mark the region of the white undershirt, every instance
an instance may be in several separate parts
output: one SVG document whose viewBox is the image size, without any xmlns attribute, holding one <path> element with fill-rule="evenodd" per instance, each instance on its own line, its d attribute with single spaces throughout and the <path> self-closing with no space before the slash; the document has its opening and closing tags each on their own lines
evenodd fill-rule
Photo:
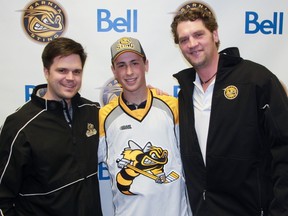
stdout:
<svg viewBox="0 0 288 216">
<path fill-rule="evenodd" d="M 205 92 L 203 90 L 198 74 L 196 74 L 196 78 L 194 82 L 195 88 L 194 87 L 193 99 L 195 118 L 195 127 L 200 147 L 205 165 L 206 165 L 206 154 L 207 140 L 211 110 L 212 96 L 215 83 L 215 79 L 211 82 Z"/>
</svg>

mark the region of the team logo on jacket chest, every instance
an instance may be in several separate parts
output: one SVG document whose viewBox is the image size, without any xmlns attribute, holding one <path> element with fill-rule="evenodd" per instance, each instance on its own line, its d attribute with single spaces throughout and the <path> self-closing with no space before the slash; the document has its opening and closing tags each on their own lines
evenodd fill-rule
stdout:
<svg viewBox="0 0 288 216">
<path fill-rule="evenodd" d="M 231 100 L 235 99 L 238 95 L 238 89 L 237 87 L 233 85 L 231 85 L 227 86 L 224 90 L 223 88 L 224 92 L 224 96 L 228 99 Z"/>
<path fill-rule="evenodd" d="M 90 137 L 97 134 L 97 131 L 92 123 L 88 123 L 87 126 L 86 136 L 89 137 Z"/>
</svg>

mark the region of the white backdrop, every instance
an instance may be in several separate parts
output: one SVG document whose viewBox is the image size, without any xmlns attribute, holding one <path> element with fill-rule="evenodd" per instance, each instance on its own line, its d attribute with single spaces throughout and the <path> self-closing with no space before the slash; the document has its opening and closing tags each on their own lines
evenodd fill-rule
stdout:
<svg viewBox="0 0 288 216">
<path fill-rule="evenodd" d="M 65 30 L 62 36 L 69 37 L 81 43 L 86 49 L 88 57 L 84 72 L 84 76 L 81 95 L 92 100 L 102 102 L 102 88 L 112 76 L 110 68 L 110 45 L 121 36 L 131 36 L 140 39 L 150 63 L 150 69 L 147 75 L 148 83 L 158 87 L 173 95 L 173 89 L 177 82 L 172 78 L 172 74 L 189 66 L 182 56 L 178 48 L 174 43 L 170 30 L 170 26 L 173 16 L 172 12 L 185 1 L 149 0 L 88 0 L 84 1 L 76 0 L 58 0 L 55 4 L 59 4 L 66 14 L 66 23 Z M 219 26 L 219 34 L 221 42 L 220 50 L 232 46 L 239 47 L 241 56 L 265 65 L 282 80 L 288 86 L 288 74 L 285 63 L 288 55 L 288 12 L 287 1 L 263 0 L 207 0 L 206 2 L 215 10 Z M 11 113 L 18 107 L 24 103 L 28 96 L 25 86 L 34 85 L 45 82 L 42 69 L 41 54 L 45 44 L 33 40 L 26 32 L 23 26 L 23 11 L 29 5 L 37 1 L 10 1 L 0 0 L 2 9 L 0 15 L 1 37 L 0 41 L 1 53 L 0 64 L 1 62 L 0 97 L 1 104 L 0 111 L 0 122 L 3 123 L 7 115 Z M 103 202 L 104 215 L 112 215 L 108 180 L 103 180 L 108 177 L 104 170 L 103 177 L 101 181 Z M 108 29 L 109 24 L 120 20 L 128 22 L 126 26 L 112 28 L 104 32 L 103 29 Z M 132 13 L 130 21 L 126 15 Z M 117 28 L 123 31 L 117 33 Z M 109 22 L 104 20 L 105 15 Z"/>
</svg>

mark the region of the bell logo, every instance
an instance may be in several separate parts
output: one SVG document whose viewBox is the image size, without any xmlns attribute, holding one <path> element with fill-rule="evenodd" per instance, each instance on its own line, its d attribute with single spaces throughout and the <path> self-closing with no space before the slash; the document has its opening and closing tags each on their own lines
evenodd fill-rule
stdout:
<svg viewBox="0 0 288 216">
<path fill-rule="evenodd" d="M 36 85 L 25 85 L 25 102 L 29 101 L 31 99 L 31 95 L 35 86 Z"/>
<path fill-rule="evenodd" d="M 283 20 L 284 16 L 283 12 L 274 12 L 271 20 L 267 19 L 262 21 L 259 20 L 259 17 L 257 13 L 252 11 L 248 11 L 250 12 L 246 12 L 245 19 L 245 33 L 248 34 L 255 34 L 259 32 L 259 31 L 263 34 L 267 34 L 265 35 L 272 34 L 279 34 L 279 35 L 283 34 Z"/>
<path fill-rule="evenodd" d="M 173 96 L 177 98 L 178 98 L 178 94 L 180 90 L 180 85 L 174 85 L 173 88 Z"/>
<path fill-rule="evenodd" d="M 97 12 L 97 31 L 100 32 L 108 32 L 112 30 L 112 29 L 117 32 L 121 33 L 122 32 L 137 32 L 137 21 L 138 23 L 137 16 L 137 10 L 127 10 L 126 13 L 126 17 L 118 17 L 113 20 L 112 18 L 111 20 L 111 13 L 109 10 L 105 9 L 98 9 Z"/>
<path fill-rule="evenodd" d="M 102 162 L 103 163 L 99 163 L 98 168 L 98 176 L 99 180 L 108 180 L 110 179 L 107 166 Z"/>
</svg>

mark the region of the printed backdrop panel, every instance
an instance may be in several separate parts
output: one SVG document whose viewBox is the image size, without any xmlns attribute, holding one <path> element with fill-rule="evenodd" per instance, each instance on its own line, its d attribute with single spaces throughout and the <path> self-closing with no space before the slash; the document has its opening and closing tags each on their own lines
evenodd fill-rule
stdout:
<svg viewBox="0 0 288 216">
<path fill-rule="evenodd" d="M 147 75 L 148 83 L 166 91 L 170 94 L 177 96 L 177 83 L 171 75 L 189 66 L 182 56 L 178 48 L 174 43 L 170 30 L 170 25 L 173 18 L 173 12 L 185 1 L 149 0 L 106 0 L 72 1 L 68 0 L 54 1 L 7 1 L 1 0 L 2 9 L 0 23 L 2 29 L 0 42 L 2 50 L 1 60 L 2 74 L 0 81 L 1 90 L 0 99 L 2 103 L 0 114 L 0 122 L 3 123 L 7 115 L 11 113 L 28 100 L 34 85 L 45 82 L 41 57 L 42 51 L 48 40 L 59 35 L 38 33 L 29 33 L 29 28 L 33 18 L 42 19 L 30 13 L 27 17 L 27 9 L 40 7 L 53 13 L 62 15 L 63 23 L 52 27 L 61 31 L 61 36 L 69 37 L 83 44 L 88 54 L 87 62 L 85 66 L 83 83 L 81 93 L 85 97 L 103 103 L 102 96 L 103 88 L 112 78 L 110 55 L 110 45 L 121 36 L 131 36 L 140 39 L 150 63 L 150 69 Z M 219 26 L 219 34 L 221 42 L 220 50 L 233 46 L 239 47 L 241 56 L 246 59 L 252 60 L 264 65 L 274 73 L 287 85 L 288 81 L 288 74 L 285 69 L 285 62 L 288 55 L 287 4 L 283 1 L 261 0 L 246 0 L 240 1 L 232 0 L 205 1 L 215 10 Z M 105 215 L 112 215 L 111 195 L 108 177 L 104 167 L 99 165 L 102 188 L 103 206 Z"/>
</svg>

